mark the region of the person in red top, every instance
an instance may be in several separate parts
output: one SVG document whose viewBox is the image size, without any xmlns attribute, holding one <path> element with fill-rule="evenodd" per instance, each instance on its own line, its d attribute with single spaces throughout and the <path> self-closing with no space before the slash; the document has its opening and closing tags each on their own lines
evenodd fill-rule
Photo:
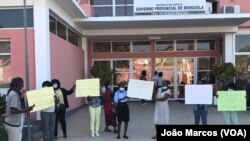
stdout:
<svg viewBox="0 0 250 141">
<path fill-rule="evenodd" d="M 106 87 L 103 97 L 104 102 L 102 103 L 104 103 L 103 107 L 104 105 L 105 121 L 105 125 L 106 123 L 105 130 L 106 132 L 111 131 L 108 127 L 109 126 L 113 126 L 115 134 L 116 132 L 117 134 L 117 128 L 116 130 L 117 125 L 116 116 L 114 108 L 113 97 L 112 85 L 110 83 L 106 83 L 105 86 Z"/>
</svg>

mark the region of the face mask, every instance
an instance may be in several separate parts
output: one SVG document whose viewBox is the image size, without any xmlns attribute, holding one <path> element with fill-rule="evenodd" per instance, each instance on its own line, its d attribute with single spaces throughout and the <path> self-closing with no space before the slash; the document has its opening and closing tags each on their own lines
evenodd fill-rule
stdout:
<svg viewBox="0 0 250 141">
<path fill-rule="evenodd" d="M 53 84 L 53 88 L 57 88 L 58 86 L 58 84 Z"/>
<path fill-rule="evenodd" d="M 108 87 L 108 89 L 112 89 L 112 85 L 108 85 L 107 89 Z"/>
<path fill-rule="evenodd" d="M 163 89 L 167 89 L 169 87 L 166 86 L 164 87 L 161 88 Z"/>
<path fill-rule="evenodd" d="M 123 91 L 126 89 L 121 87 L 121 88 L 118 90 Z"/>
</svg>

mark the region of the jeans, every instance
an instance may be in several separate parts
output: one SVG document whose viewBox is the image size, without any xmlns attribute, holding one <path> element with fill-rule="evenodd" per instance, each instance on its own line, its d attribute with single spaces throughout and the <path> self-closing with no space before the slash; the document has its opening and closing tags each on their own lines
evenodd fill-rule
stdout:
<svg viewBox="0 0 250 141">
<path fill-rule="evenodd" d="M 199 110 L 194 110 L 195 124 L 195 125 L 199 125 L 200 121 L 201 118 L 202 121 L 202 123 L 203 125 L 207 125 L 207 117 L 208 111 L 206 111 L 203 109 L 197 109 Z"/>
<path fill-rule="evenodd" d="M 43 141 L 54 141 L 54 137 L 55 121 L 55 113 L 53 112 L 41 112 L 41 119 L 42 125 L 43 137 Z"/>
<path fill-rule="evenodd" d="M 235 125 L 239 124 L 237 113 L 238 112 L 234 112 L 226 111 L 224 112 L 222 112 L 224 120 L 224 123 L 228 125 L 231 124 Z"/>
</svg>

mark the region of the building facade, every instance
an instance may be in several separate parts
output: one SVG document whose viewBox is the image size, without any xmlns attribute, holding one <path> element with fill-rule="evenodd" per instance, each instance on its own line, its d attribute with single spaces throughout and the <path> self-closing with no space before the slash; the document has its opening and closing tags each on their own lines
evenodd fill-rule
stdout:
<svg viewBox="0 0 250 141">
<path fill-rule="evenodd" d="M 215 80 L 210 77 L 211 66 L 216 63 L 227 62 L 231 62 L 237 67 L 237 75 L 235 80 L 240 89 L 245 89 L 250 81 L 250 34 L 250 7 L 246 0 L 201 0 L 197 2 L 183 0 L 171 1 L 156 0 L 147 2 L 140 0 L 44 0 L 40 1 L 34 0 L 27 0 L 28 28 L 28 42 L 30 89 L 35 89 L 40 88 L 43 81 L 55 78 L 59 79 L 65 88 L 69 88 L 74 84 L 76 79 L 88 78 L 91 77 L 89 71 L 94 64 L 104 64 L 115 70 L 114 79 L 113 83 L 116 85 L 121 82 L 127 83 L 129 79 L 139 79 L 142 70 L 147 70 L 147 79 L 151 80 L 154 71 L 163 72 L 163 78 L 171 81 L 173 89 L 173 100 L 179 100 L 184 99 L 183 88 L 184 84 L 195 84 L 200 80 L 207 84 L 216 84 Z M 25 69 L 24 34 L 22 16 L 23 3 L 19 0 L 0 0 L 0 18 L 5 20 L 0 20 L 0 59 L 2 64 L 0 68 L 0 85 L 2 93 L 6 93 L 11 78 L 18 76 L 25 78 Z M 71 110 L 80 106 L 84 103 L 84 99 L 76 98 L 72 95 L 69 100 Z"/>
</svg>

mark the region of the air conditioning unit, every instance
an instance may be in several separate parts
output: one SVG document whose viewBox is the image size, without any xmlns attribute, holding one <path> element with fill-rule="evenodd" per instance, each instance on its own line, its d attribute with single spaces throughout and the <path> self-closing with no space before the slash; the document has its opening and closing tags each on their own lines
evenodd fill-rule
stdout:
<svg viewBox="0 0 250 141">
<path fill-rule="evenodd" d="M 240 13 L 240 5 L 225 5 L 223 9 L 223 13 Z"/>
</svg>

